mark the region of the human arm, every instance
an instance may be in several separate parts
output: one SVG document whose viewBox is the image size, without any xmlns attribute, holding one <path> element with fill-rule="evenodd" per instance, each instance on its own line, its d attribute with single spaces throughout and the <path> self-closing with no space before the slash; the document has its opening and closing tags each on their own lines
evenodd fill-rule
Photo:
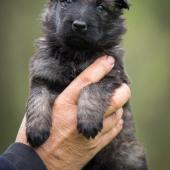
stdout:
<svg viewBox="0 0 170 170">
<path fill-rule="evenodd" d="M 88 140 L 78 133 L 76 127 L 77 123 L 76 121 L 77 101 L 79 97 L 80 92 L 82 88 L 90 84 L 98 81 L 104 77 L 112 68 L 114 64 L 114 61 L 109 61 L 108 57 L 105 56 L 97 60 L 76 78 L 59 96 L 56 100 L 53 108 L 52 115 L 52 125 L 51 134 L 48 140 L 39 148 L 34 151 L 31 147 L 30 149 L 41 158 L 48 169 L 76 170 L 80 169 L 91 159 L 105 146 L 121 131 L 123 123 L 122 119 L 121 121 L 122 111 L 120 110 L 115 114 L 111 114 L 122 107 L 130 97 L 130 91 L 127 85 L 123 84 L 114 94 L 108 110 L 103 124 L 104 126 L 102 131 L 93 141 L 92 139 Z M 30 147 L 26 140 L 25 131 L 25 117 L 17 136 L 16 141 L 17 143 L 21 143 Z M 35 164 L 35 162 L 30 162 L 30 164 Z"/>
</svg>

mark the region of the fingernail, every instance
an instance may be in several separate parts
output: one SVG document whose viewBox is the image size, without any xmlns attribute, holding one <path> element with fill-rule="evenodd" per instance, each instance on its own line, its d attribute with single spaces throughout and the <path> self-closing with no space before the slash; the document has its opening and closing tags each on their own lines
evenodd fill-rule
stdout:
<svg viewBox="0 0 170 170">
<path fill-rule="evenodd" d="M 110 65 L 114 65 L 115 63 L 115 59 L 111 56 L 107 56 L 107 60 Z"/>
<path fill-rule="evenodd" d="M 120 118 L 123 116 L 123 109 L 119 109 L 116 113 L 119 119 Z"/>
</svg>

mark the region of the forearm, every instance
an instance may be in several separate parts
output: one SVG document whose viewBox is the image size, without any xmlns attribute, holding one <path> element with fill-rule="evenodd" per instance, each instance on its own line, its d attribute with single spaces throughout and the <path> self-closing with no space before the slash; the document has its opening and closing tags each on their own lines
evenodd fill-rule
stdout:
<svg viewBox="0 0 170 170">
<path fill-rule="evenodd" d="M 46 168 L 43 162 L 34 150 L 30 147 L 26 145 L 18 143 L 13 143 L 1 156 L 1 157 L 0 161 L 4 163 L 0 164 L 0 170 L 2 165 L 3 166 L 2 169 L 7 170 L 23 170 L 37 169 L 46 170 Z"/>
</svg>

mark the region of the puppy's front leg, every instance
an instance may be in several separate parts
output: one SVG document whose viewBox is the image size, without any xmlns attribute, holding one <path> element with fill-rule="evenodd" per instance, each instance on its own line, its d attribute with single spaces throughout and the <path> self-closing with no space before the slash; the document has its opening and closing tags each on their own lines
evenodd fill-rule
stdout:
<svg viewBox="0 0 170 170">
<path fill-rule="evenodd" d="M 121 84 L 120 82 L 114 80 L 113 77 L 106 77 L 101 81 L 97 83 L 89 85 L 82 90 L 80 96 L 78 103 L 78 113 L 77 117 L 78 121 L 77 128 L 79 132 L 83 134 L 86 138 L 90 138 L 90 137 L 94 138 L 101 130 L 103 126 L 103 115 L 105 112 L 112 96 L 114 89 L 118 88 Z"/>
<path fill-rule="evenodd" d="M 50 135 L 51 121 L 51 111 L 52 105 L 56 96 L 57 95 L 52 94 L 45 85 L 38 85 L 33 84 L 31 88 L 31 90 L 27 105 L 26 118 L 27 119 L 26 124 L 26 133 L 28 142 L 34 147 L 38 147 L 43 143 L 44 143 L 49 136 Z"/>
</svg>

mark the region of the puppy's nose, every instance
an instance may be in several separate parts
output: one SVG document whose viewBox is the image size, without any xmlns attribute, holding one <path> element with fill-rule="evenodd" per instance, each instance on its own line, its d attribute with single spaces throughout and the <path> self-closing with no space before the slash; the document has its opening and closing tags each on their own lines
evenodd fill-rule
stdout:
<svg viewBox="0 0 170 170">
<path fill-rule="evenodd" d="M 75 20 L 72 25 L 72 29 L 75 31 L 82 32 L 86 32 L 87 30 L 87 26 L 86 22 L 77 20 Z"/>
</svg>

